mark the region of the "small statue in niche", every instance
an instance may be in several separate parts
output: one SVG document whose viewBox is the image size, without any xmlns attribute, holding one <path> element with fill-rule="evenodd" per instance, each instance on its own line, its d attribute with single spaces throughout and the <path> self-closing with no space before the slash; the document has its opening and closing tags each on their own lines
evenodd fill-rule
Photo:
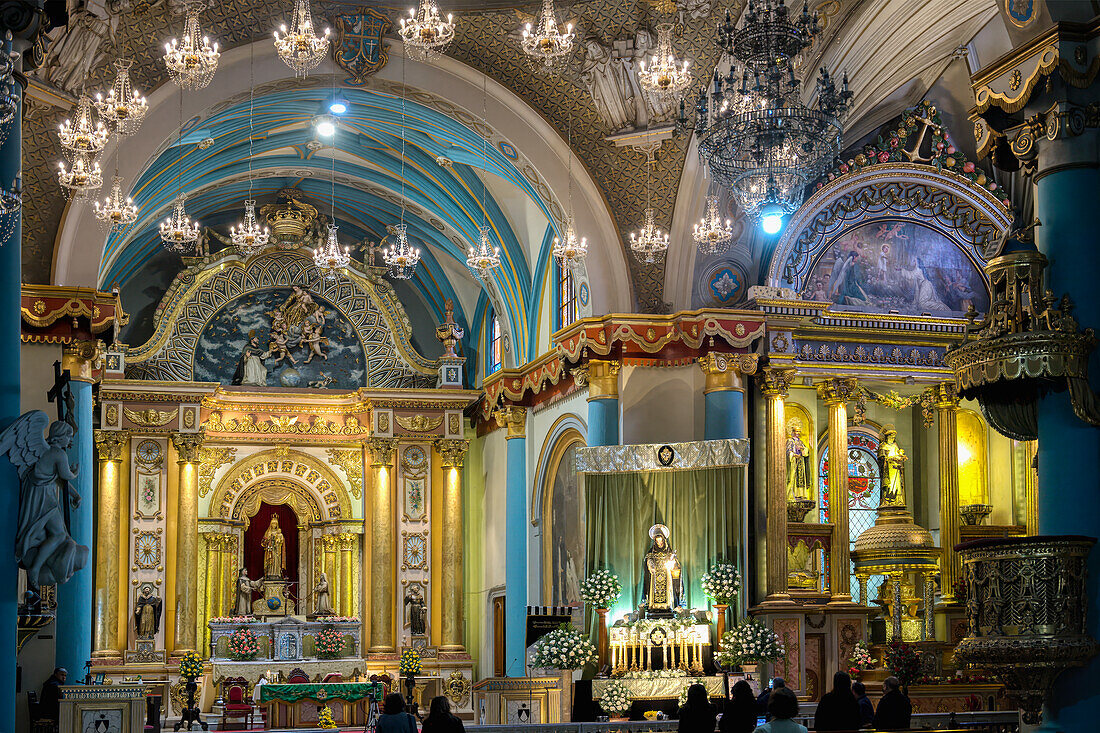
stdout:
<svg viewBox="0 0 1100 733">
<path fill-rule="evenodd" d="M 0 455 L 6 454 L 18 471 L 20 483 L 15 549 L 16 558 L 27 573 L 28 582 L 35 588 L 45 585 L 64 583 L 87 563 L 89 548 L 76 543 L 67 530 L 58 491 L 58 480 L 71 481 L 77 477 L 78 465 L 70 465 L 66 450 L 72 445 L 74 432 L 69 424 L 59 421 L 51 423 L 45 412 L 34 410 L 24 414 L 0 434 Z M 81 497 L 70 487 L 72 506 L 79 507 Z M 42 436 L 48 425 L 48 437 Z"/>
<path fill-rule="evenodd" d="M 134 620 L 136 633 L 139 638 L 146 639 L 154 637 L 159 630 L 162 608 L 162 599 L 153 595 L 153 590 L 151 586 L 145 585 L 135 603 Z"/>
<path fill-rule="evenodd" d="M 325 573 L 321 571 L 317 585 L 313 589 L 310 594 L 315 596 L 314 614 L 318 616 L 325 616 L 334 615 L 334 611 L 331 605 L 329 582 Z"/>
<path fill-rule="evenodd" d="M 412 585 L 404 597 L 403 602 L 407 609 L 410 631 L 413 636 L 422 636 L 426 634 L 427 616 L 427 611 L 426 606 L 420 586 Z"/>
<path fill-rule="evenodd" d="M 880 507 L 905 507 L 904 478 L 904 464 L 908 459 L 904 451 L 896 442 L 897 431 L 893 426 L 888 424 L 882 429 L 882 441 L 879 446 L 878 453 L 881 475 L 881 500 Z"/>
<path fill-rule="evenodd" d="M 788 436 L 786 448 L 787 458 L 787 500 L 806 499 L 810 498 L 808 461 L 809 451 L 801 436 L 801 424 L 797 418 L 792 418 L 788 423 Z"/>
<path fill-rule="evenodd" d="M 248 616 L 252 615 L 252 594 L 262 588 L 262 581 L 254 581 L 249 578 L 246 568 L 241 568 L 236 584 L 235 595 L 235 601 L 233 613 L 239 616 Z"/>
<path fill-rule="evenodd" d="M 283 578 L 286 560 L 285 539 L 278 522 L 278 515 L 273 515 L 261 542 L 261 546 L 264 550 L 264 576 L 271 579 L 279 579 Z"/>
<path fill-rule="evenodd" d="M 243 350 L 238 362 L 232 381 L 233 385 L 267 386 L 267 369 L 263 361 L 270 355 L 270 351 L 264 351 L 260 345 L 259 337 L 255 336 L 255 331 L 250 331 L 249 339 Z"/>
</svg>

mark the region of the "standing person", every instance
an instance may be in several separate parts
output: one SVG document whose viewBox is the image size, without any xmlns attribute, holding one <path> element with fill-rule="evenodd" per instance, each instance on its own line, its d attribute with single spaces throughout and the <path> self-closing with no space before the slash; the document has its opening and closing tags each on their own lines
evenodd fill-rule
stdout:
<svg viewBox="0 0 1100 733">
<path fill-rule="evenodd" d="M 859 706 L 852 692 L 851 680 L 848 674 L 842 671 L 837 671 L 834 676 L 832 690 L 824 695 L 818 705 L 814 719 L 814 731 L 850 731 L 860 729 L 861 721 Z"/>
<path fill-rule="evenodd" d="M 417 726 L 415 718 L 405 711 L 405 700 L 399 692 L 392 692 L 384 697 L 382 713 L 376 721 L 375 733 L 417 733 Z"/>
<path fill-rule="evenodd" d="M 767 718 L 767 707 L 770 697 L 771 692 L 777 689 L 785 687 L 785 682 L 783 678 L 776 677 L 772 681 L 771 688 L 765 687 L 760 694 L 756 698 L 758 714 Z"/>
<path fill-rule="evenodd" d="M 751 733 L 756 727 L 756 723 L 758 718 L 756 700 L 753 695 L 751 687 L 746 680 L 740 680 L 733 686 L 731 699 L 727 702 L 719 724 L 720 733 Z"/>
<path fill-rule="evenodd" d="M 59 721 L 59 704 L 63 696 L 59 686 L 65 684 L 67 677 L 67 670 L 59 667 L 54 669 L 52 675 L 43 683 L 40 699 L 40 718 Z"/>
<path fill-rule="evenodd" d="M 910 700 L 901 690 L 900 680 L 896 677 L 890 676 L 883 681 L 883 695 L 879 702 L 878 707 L 873 719 L 873 727 L 880 730 L 903 730 L 909 728 L 912 711 L 912 706 Z"/>
<path fill-rule="evenodd" d="M 696 683 L 691 685 L 688 689 L 686 704 L 680 708 L 678 731 L 682 733 L 714 733 L 717 717 L 717 708 L 709 702 L 706 688 L 701 684 Z"/>
<path fill-rule="evenodd" d="M 867 694 L 865 686 L 862 682 L 857 681 L 852 684 L 853 693 L 856 698 L 860 711 L 862 723 L 862 727 L 866 727 L 870 726 L 874 718 L 875 711 L 874 706 Z"/>
<path fill-rule="evenodd" d="M 422 733 L 465 733 L 464 725 L 461 720 L 452 714 L 449 700 L 444 696 L 436 696 L 431 701 L 428 715 L 422 723 Z"/>
<path fill-rule="evenodd" d="M 754 733 L 807 733 L 807 728 L 792 719 L 798 714 L 799 707 L 797 698 L 793 691 L 784 687 L 773 690 L 768 703 L 768 710 L 771 720 L 763 725 L 755 729 Z"/>
</svg>

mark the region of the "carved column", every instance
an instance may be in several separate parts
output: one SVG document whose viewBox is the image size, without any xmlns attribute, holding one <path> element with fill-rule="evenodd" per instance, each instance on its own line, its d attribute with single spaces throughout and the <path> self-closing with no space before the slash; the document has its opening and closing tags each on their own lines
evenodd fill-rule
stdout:
<svg viewBox="0 0 1100 733">
<path fill-rule="evenodd" d="M 199 453 L 203 438 L 201 433 L 194 434 L 172 433 L 171 440 L 177 451 L 178 479 L 178 503 L 175 509 L 177 521 L 175 591 L 176 595 L 174 656 L 197 650 L 198 628 L 197 578 L 198 562 L 198 475 Z"/>
<path fill-rule="evenodd" d="M 442 512 L 442 550 L 441 595 L 443 606 L 441 617 L 441 650 L 449 652 L 465 652 L 463 521 L 462 473 L 465 457 L 469 447 L 469 441 L 461 439 L 444 439 L 437 442 L 444 473 Z"/>
<path fill-rule="evenodd" d="M 759 385 L 765 400 L 766 420 L 766 595 L 765 604 L 784 604 L 792 602 L 788 593 L 787 515 L 786 507 L 785 400 L 790 388 L 793 370 L 764 369 L 759 376 Z"/>
<path fill-rule="evenodd" d="M 759 358 L 757 354 L 729 354 L 718 352 L 709 352 L 697 361 L 705 376 L 704 397 L 704 439 L 709 440 L 746 438 L 746 422 L 743 377 L 755 374 Z"/>
<path fill-rule="evenodd" d="M 959 542 L 960 534 L 957 415 L 959 400 L 955 382 L 949 382 L 935 386 L 935 407 L 937 411 L 940 491 L 939 498 L 940 543 L 943 553 L 941 563 L 941 598 L 944 603 L 953 603 L 955 583 L 961 574 L 961 562 L 954 549 Z"/>
<path fill-rule="evenodd" d="M 818 395 L 828 409 L 828 443 L 829 519 L 833 526 L 833 539 L 831 545 L 830 572 L 831 603 L 851 603 L 850 576 L 851 571 L 848 505 L 848 465 L 847 461 L 848 443 L 846 402 L 852 397 L 856 384 L 853 379 L 832 379 L 817 385 Z"/>
<path fill-rule="evenodd" d="M 342 616 L 349 617 L 355 614 L 353 603 L 354 599 L 354 591 L 353 552 L 357 535 L 345 532 L 338 535 L 339 562 L 340 570 L 340 582 L 339 605 L 333 608 Z"/>
<path fill-rule="evenodd" d="M 393 510 L 391 469 L 394 457 L 396 441 L 392 439 L 373 438 L 367 443 L 371 453 L 372 478 L 371 493 L 371 600 L 370 653 L 385 654 L 394 652 L 394 578 L 395 532 Z"/>
<path fill-rule="evenodd" d="M 124 643 L 119 637 L 120 581 L 120 521 L 122 516 L 121 495 L 122 474 L 129 436 L 125 431 L 95 431 L 94 439 L 99 459 L 99 489 L 97 498 L 98 526 L 96 557 L 93 624 L 93 658 L 120 657 Z M 79 671 L 73 671 L 75 677 Z"/>
</svg>

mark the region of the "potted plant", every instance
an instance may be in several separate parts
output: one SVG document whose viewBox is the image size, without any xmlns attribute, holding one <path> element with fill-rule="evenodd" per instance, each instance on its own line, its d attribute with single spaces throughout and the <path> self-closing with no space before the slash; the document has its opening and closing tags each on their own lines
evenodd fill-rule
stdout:
<svg viewBox="0 0 1100 733">
<path fill-rule="evenodd" d="M 197 688 L 196 680 L 203 675 L 203 663 L 201 657 L 194 651 L 185 653 L 179 663 L 179 673 L 185 684 L 186 700 L 186 706 L 181 712 L 180 720 L 175 727 L 177 731 L 184 726 L 189 732 L 194 724 L 198 724 L 204 731 L 208 729 L 207 723 L 201 720 L 200 712 L 195 703 L 195 695 Z"/>
<path fill-rule="evenodd" d="M 632 699 L 628 689 L 622 682 L 612 679 L 604 689 L 603 695 L 599 700 L 599 704 L 612 720 L 627 720 L 626 716 L 632 705 Z"/>
<path fill-rule="evenodd" d="M 407 648 L 402 651 L 399 664 L 399 671 L 404 680 L 406 692 L 406 705 L 408 710 L 412 712 L 413 706 L 413 693 L 415 685 L 415 676 L 421 672 L 422 668 L 421 657 L 418 650 Z"/>
<path fill-rule="evenodd" d="M 607 625 L 607 616 L 610 606 L 620 597 L 622 588 L 617 576 L 605 569 L 600 569 L 583 579 L 580 585 L 580 597 L 587 604 L 595 609 L 598 616 L 598 666 L 602 669 L 607 661 L 608 638 Z"/>
<path fill-rule="evenodd" d="M 727 666 L 739 665 L 748 677 L 755 673 L 758 664 L 777 661 L 785 655 L 785 647 L 778 635 L 764 624 L 756 621 L 746 621 L 735 626 L 722 637 L 720 650 L 716 657 L 720 663 Z"/>
<path fill-rule="evenodd" d="M 849 659 L 851 666 L 848 671 L 853 680 L 859 680 L 863 671 L 873 668 L 873 660 L 869 646 L 866 641 L 860 640 L 853 648 L 852 653 Z"/>
<path fill-rule="evenodd" d="M 543 636 L 535 643 L 532 655 L 532 666 L 556 669 L 562 673 L 563 694 L 566 698 L 562 709 L 572 710 L 572 682 L 573 672 L 582 668 L 596 658 L 596 649 L 587 636 L 571 624 L 566 623 Z"/>
<path fill-rule="evenodd" d="M 715 563 L 708 572 L 703 575 L 701 579 L 702 590 L 705 596 L 711 599 L 715 607 L 717 619 L 717 639 L 721 639 L 725 633 L 726 609 L 734 602 L 741 586 L 741 577 L 735 566 L 728 563 Z"/>
</svg>

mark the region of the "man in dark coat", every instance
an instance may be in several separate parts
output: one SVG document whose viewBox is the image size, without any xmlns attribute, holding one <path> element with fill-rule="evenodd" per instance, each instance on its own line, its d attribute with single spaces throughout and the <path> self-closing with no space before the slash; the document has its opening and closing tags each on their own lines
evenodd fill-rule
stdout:
<svg viewBox="0 0 1100 733">
<path fill-rule="evenodd" d="M 834 676 L 832 690 L 824 695 L 819 703 L 815 714 L 813 730 L 818 731 L 851 731 L 858 730 L 862 724 L 859 707 L 851 688 L 851 680 L 848 674 L 842 671 L 837 671 Z"/>
<path fill-rule="evenodd" d="M 62 697 L 60 686 L 64 684 L 67 678 L 67 670 L 59 667 L 54 669 L 53 673 L 45 682 L 42 687 L 40 701 L 40 714 L 41 718 L 55 721 L 59 720 L 59 704 Z"/>
<path fill-rule="evenodd" d="M 901 691 L 899 678 L 890 676 L 883 681 L 883 695 L 879 702 L 873 722 L 873 727 L 878 730 L 889 731 L 909 729 L 912 710 L 912 705 L 908 697 Z"/>
</svg>

